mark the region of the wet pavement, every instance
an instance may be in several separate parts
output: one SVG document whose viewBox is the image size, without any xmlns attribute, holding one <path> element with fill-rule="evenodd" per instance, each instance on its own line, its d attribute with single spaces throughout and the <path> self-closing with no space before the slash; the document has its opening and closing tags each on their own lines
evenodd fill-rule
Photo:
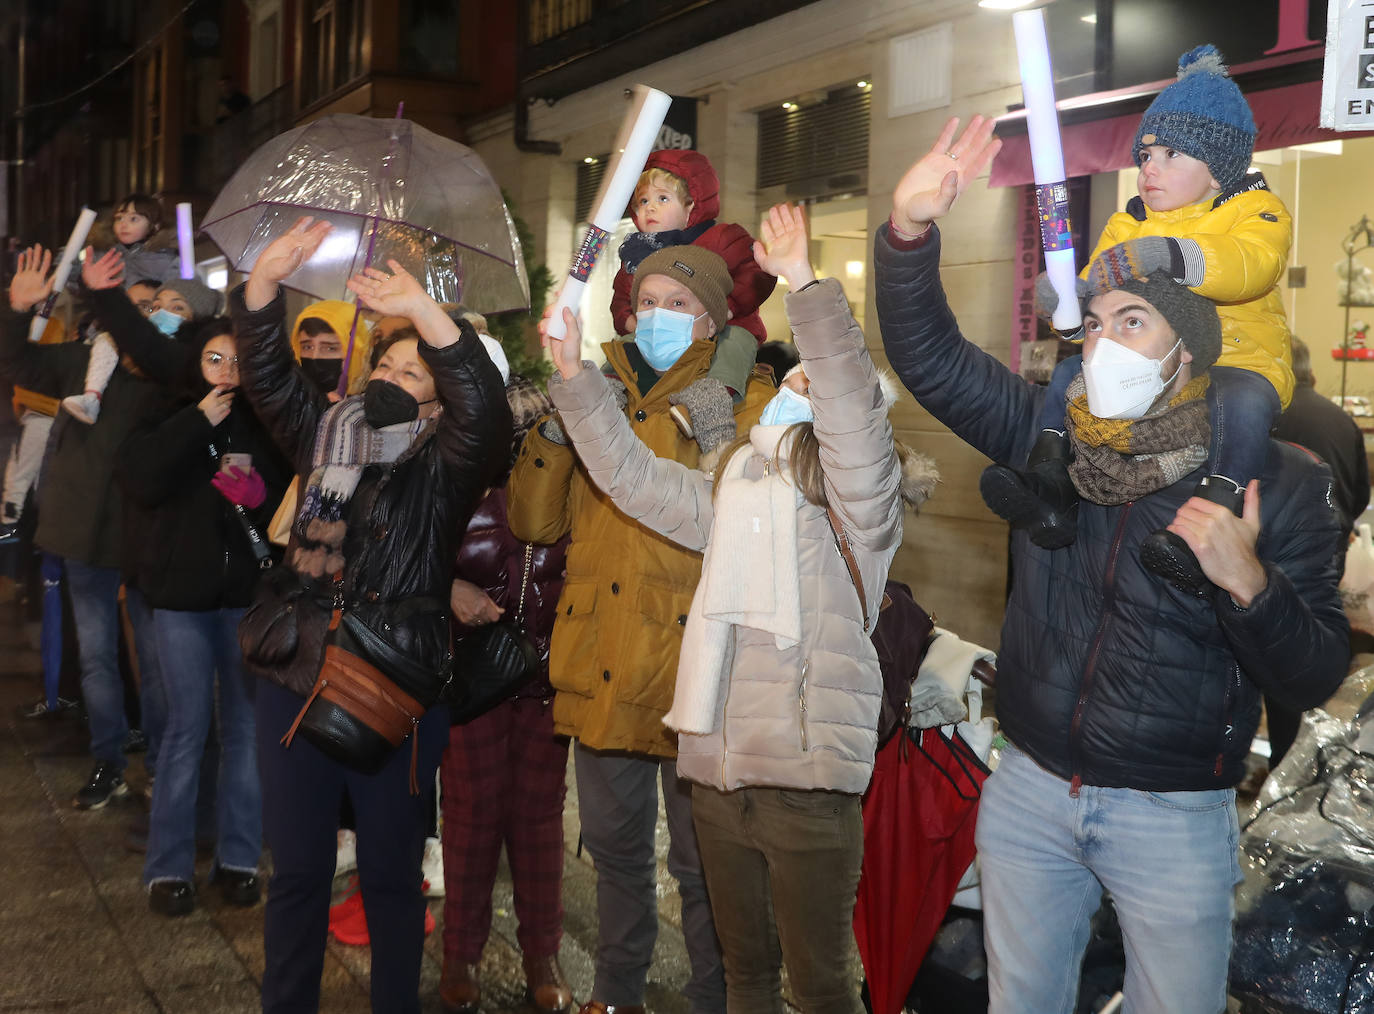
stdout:
<svg viewBox="0 0 1374 1014">
<path fill-rule="evenodd" d="M 70 799 L 90 771 L 84 722 L 70 719 L 20 720 L 14 709 L 41 696 L 35 625 L 21 623 L 17 607 L 0 603 L 0 1012 L 134 1014 L 157 1012 L 225 1014 L 258 1011 L 263 963 L 262 906 L 244 909 L 227 906 L 207 884 L 209 858 L 197 861 L 198 908 L 189 916 L 171 921 L 149 911 L 140 878 L 143 857 L 125 846 L 129 827 L 141 814 L 145 778 L 140 754 L 130 758 L 130 797 L 93 813 L 73 810 Z M 565 934 L 560 957 L 579 1003 L 588 998 L 592 980 L 596 929 L 594 872 L 587 857 L 576 855 L 579 822 L 575 787 L 570 776 L 565 819 Z M 686 1014 L 687 962 L 680 931 L 676 885 L 665 868 L 667 833 L 660 814 L 658 887 L 660 930 L 645 1003 L 652 1012 Z M 493 897 L 494 925 L 481 965 L 485 1012 L 527 1014 L 508 870 L 503 863 Z M 333 1014 L 367 1012 L 369 950 L 329 941 L 320 1010 Z M 420 991 L 424 1012 L 439 1012 L 437 993 L 442 956 L 440 930 L 427 938 Z M 442 929 L 443 899 L 432 899 L 430 907 Z"/>
</svg>

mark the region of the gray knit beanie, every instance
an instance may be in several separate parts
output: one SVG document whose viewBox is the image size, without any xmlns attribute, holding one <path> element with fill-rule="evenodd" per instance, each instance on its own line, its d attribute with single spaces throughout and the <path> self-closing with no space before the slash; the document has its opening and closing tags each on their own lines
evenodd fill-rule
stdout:
<svg viewBox="0 0 1374 1014">
<path fill-rule="evenodd" d="M 1216 363 L 1221 351 L 1221 326 L 1215 303 L 1174 280 L 1166 271 L 1160 270 L 1143 279 L 1130 276 L 1113 284 L 1101 284 L 1103 275 L 1096 275 L 1098 285 L 1093 286 L 1094 276 L 1090 274 L 1087 301 L 1104 292 L 1118 289 L 1138 295 L 1163 316 L 1193 357 L 1191 368 L 1195 375 Z"/>
<path fill-rule="evenodd" d="M 216 315 L 221 302 L 220 294 L 197 280 L 174 278 L 161 284 L 158 291 L 171 291 L 182 297 L 192 310 L 192 319 L 197 320 L 207 319 Z"/>
</svg>

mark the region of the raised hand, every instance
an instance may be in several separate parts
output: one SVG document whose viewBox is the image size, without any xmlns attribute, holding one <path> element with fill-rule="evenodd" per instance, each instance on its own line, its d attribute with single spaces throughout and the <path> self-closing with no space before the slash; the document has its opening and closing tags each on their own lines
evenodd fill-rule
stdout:
<svg viewBox="0 0 1374 1014">
<path fill-rule="evenodd" d="M 313 255 L 333 227 L 326 221 L 313 222 L 313 216 L 302 216 L 290 229 L 267 246 L 258 257 L 245 288 L 245 304 L 249 310 L 260 310 L 275 298 L 281 282 L 288 277 L 305 261 Z"/>
<path fill-rule="evenodd" d="M 11 309 L 17 312 L 27 312 L 47 298 L 53 289 L 52 252 L 36 244 L 21 252 L 18 258 L 16 272 L 10 283 L 9 296 Z"/>
<path fill-rule="evenodd" d="M 399 316 L 409 318 L 414 322 L 433 306 L 437 305 L 416 279 L 395 260 L 388 260 L 389 273 L 370 266 L 352 277 L 347 284 L 349 289 L 356 294 L 366 308 L 388 316 Z"/>
<path fill-rule="evenodd" d="M 754 259 L 764 271 L 784 279 L 793 292 L 815 280 L 815 274 L 809 259 L 809 246 L 804 213 L 800 206 L 783 203 L 771 208 L 761 230 L 761 240 L 756 240 L 753 246 Z"/>
<path fill-rule="evenodd" d="M 562 311 L 566 332 L 562 340 L 550 340 L 546 333 L 547 323 L 552 311 L 552 306 L 546 309 L 544 317 L 541 321 L 540 329 L 554 365 L 566 381 L 582 370 L 581 351 L 582 340 L 580 328 L 576 315 L 566 306 Z"/>
<path fill-rule="evenodd" d="M 931 150 L 907 171 L 894 190 L 892 220 L 898 229 L 910 235 L 917 235 L 925 231 L 929 224 L 947 213 L 956 199 L 982 171 L 1001 148 L 1001 141 L 992 136 L 994 125 L 992 120 L 979 115 L 973 117 L 961 135 L 955 137 L 959 124 L 957 116 L 948 120 Z"/>
<path fill-rule="evenodd" d="M 101 290 L 117 287 L 123 281 L 124 267 L 123 258 L 113 247 L 98 259 L 94 257 L 93 247 L 87 246 L 81 271 L 82 280 L 88 289 Z"/>
</svg>

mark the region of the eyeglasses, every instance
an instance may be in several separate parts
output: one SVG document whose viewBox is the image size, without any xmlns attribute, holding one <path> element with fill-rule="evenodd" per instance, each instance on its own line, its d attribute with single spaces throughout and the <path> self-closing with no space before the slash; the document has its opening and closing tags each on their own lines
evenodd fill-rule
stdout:
<svg viewBox="0 0 1374 1014">
<path fill-rule="evenodd" d="M 233 356 L 227 357 L 218 352 L 211 351 L 203 354 L 201 358 L 203 366 L 218 368 L 226 366 L 237 368 L 239 360 L 237 356 Z"/>
</svg>

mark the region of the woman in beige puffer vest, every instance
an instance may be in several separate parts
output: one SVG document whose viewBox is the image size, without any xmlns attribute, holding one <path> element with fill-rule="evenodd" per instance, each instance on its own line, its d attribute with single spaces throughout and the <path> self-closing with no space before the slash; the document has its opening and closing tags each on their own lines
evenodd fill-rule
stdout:
<svg viewBox="0 0 1374 1014">
<path fill-rule="evenodd" d="M 903 471 L 876 370 L 838 282 L 813 276 L 800 209 L 774 207 L 755 252 L 760 267 L 787 280 L 786 308 L 802 363 L 745 438 L 723 456 L 713 476 L 656 456 L 633 435 L 600 373 L 580 367 L 574 343 L 552 349 L 559 372 L 549 392 L 592 481 L 627 515 L 685 547 L 706 553 L 684 634 L 673 707 L 663 721 L 679 732 L 678 773 L 694 782 L 694 818 L 733 1009 L 780 1003 L 779 963 L 785 959 L 794 996 L 804 1010 L 858 1011 L 863 1008 L 848 976 L 852 915 L 862 853 L 860 798 L 871 776 L 883 685 L 870 637 L 891 560 L 902 538 Z M 851 551 L 862 601 L 838 542 L 837 526 Z M 923 460 L 922 494 L 934 482 L 934 470 Z"/>
</svg>

